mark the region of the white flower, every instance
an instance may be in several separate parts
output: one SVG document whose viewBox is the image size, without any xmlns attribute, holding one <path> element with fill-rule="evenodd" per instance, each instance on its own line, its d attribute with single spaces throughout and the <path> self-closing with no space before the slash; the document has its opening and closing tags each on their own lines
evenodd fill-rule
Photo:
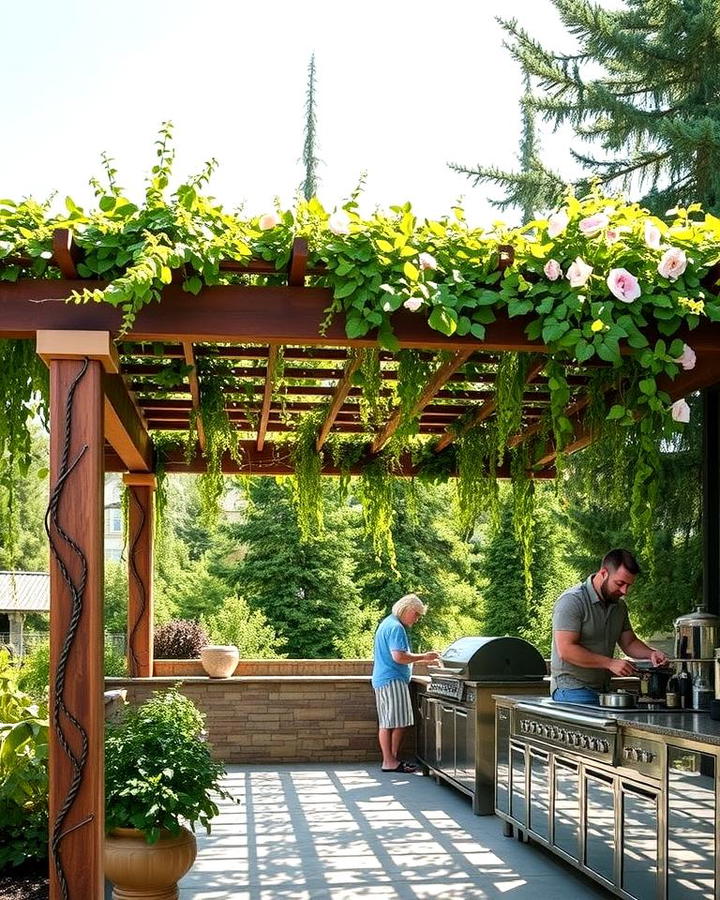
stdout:
<svg viewBox="0 0 720 900">
<path fill-rule="evenodd" d="M 557 237 L 565 231 L 569 222 L 569 217 L 565 208 L 564 208 L 549 217 L 548 222 L 548 237 L 553 238 Z"/>
<path fill-rule="evenodd" d="M 403 302 L 403 306 L 410 311 L 415 312 L 420 309 L 424 302 L 421 298 L 412 297 Z"/>
<path fill-rule="evenodd" d="M 661 235 L 660 229 L 650 220 L 645 220 L 644 227 L 644 239 L 646 246 L 652 249 L 659 249 L 660 245 Z"/>
<path fill-rule="evenodd" d="M 350 227 L 350 220 L 347 214 L 341 210 L 331 215 L 328 221 L 328 227 L 331 232 L 336 235 L 345 235 L 349 233 Z"/>
<path fill-rule="evenodd" d="M 566 275 L 571 287 L 581 287 L 585 285 L 593 271 L 593 267 L 584 262 L 581 257 L 577 257 L 568 269 Z"/>
<path fill-rule="evenodd" d="M 421 269 L 425 270 L 428 269 L 437 269 L 437 262 L 434 256 L 426 252 L 424 252 L 419 254 L 419 262 Z"/>
<path fill-rule="evenodd" d="M 624 268 L 612 268 L 609 273 L 606 280 L 611 293 L 617 298 L 626 303 L 632 302 L 641 295 L 641 289 L 637 278 Z"/>
<path fill-rule="evenodd" d="M 673 281 L 683 274 L 687 265 L 687 258 L 685 253 L 682 249 L 671 247 L 666 250 L 658 264 L 657 268 L 660 275 Z"/>
<path fill-rule="evenodd" d="M 673 403 L 670 409 L 671 415 L 673 420 L 680 423 L 689 423 L 690 419 L 690 407 L 683 398 Z"/>
<path fill-rule="evenodd" d="M 258 223 L 258 226 L 262 231 L 271 229 L 280 224 L 280 218 L 277 213 L 267 213 L 261 216 Z"/>
<path fill-rule="evenodd" d="M 549 280 L 554 281 L 558 279 L 562 275 L 562 271 L 559 262 L 554 259 L 548 260 L 543 269 L 544 273 Z"/>
<path fill-rule="evenodd" d="M 587 236 L 593 236 L 609 225 L 610 219 L 605 213 L 597 213 L 595 215 L 583 218 L 578 224 L 578 228 L 580 232 Z"/>
<path fill-rule="evenodd" d="M 673 360 L 676 363 L 681 366 L 683 370 L 688 371 L 693 369 L 696 364 L 696 352 L 688 345 L 683 343 L 683 350 L 681 356 Z"/>
</svg>

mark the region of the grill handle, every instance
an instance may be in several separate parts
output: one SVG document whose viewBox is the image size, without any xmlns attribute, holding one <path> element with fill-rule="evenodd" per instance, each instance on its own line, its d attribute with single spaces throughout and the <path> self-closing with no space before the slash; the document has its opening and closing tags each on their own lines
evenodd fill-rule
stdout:
<svg viewBox="0 0 720 900">
<path fill-rule="evenodd" d="M 447 676 L 455 677 L 460 675 L 464 672 L 464 667 L 453 667 L 444 665 L 442 666 L 426 666 L 427 671 L 430 675 Z"/>
<path fill-rule="evenodd" d="M 534 704 L 518 703 L 515 708 L 521 711 L 573 724 L 602 729 L 609 732 L 617 732 L 618 726 L 616 719 L 604 718 L 586 715 L 579 713 L 569 712 L 566 708 L 557 710 L 545 705 L 539 706 Z"/>
</svg>

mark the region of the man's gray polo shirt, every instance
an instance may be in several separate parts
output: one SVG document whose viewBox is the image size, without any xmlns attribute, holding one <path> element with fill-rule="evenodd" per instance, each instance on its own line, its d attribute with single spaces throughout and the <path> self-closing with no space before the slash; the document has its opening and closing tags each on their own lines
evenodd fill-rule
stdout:
<svg viewBox="0 0 720 900">
<path fill-rule="evenodd" d="M 613 658 L 618 639 L 623 632 L 631 629 L 626 603 L 622 598 L 615 603 L 605 604 L 592 586 L 592 575 L 583 582 L 568 589 L 556 601 L 553 611 L 553 636 L 556 631 L 567 631 L 579 633 L 581 645 L 590 651 Z M 553 637 L 551 661 L 551 694 L 556 688 L 569 689 L 588 687 L 601 692 L 608 689 L 610 681 L 610 672 L 605 669 L 579 667 L 561 659 L 557 651 Z"/>
</svg>

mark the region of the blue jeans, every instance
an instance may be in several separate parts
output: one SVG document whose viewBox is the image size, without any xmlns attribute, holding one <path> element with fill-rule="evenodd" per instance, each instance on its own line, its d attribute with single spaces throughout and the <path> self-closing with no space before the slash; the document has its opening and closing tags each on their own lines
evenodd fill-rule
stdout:
<svg viewBox="0 0 720 900">
<path fill-rule="evenodd" d="M 589 688 L 566 689 L 558 688 L 552 693 L 552 699 L 557 702 L 599 705 L 599 692 L 593 690 Z"/>
</svg>

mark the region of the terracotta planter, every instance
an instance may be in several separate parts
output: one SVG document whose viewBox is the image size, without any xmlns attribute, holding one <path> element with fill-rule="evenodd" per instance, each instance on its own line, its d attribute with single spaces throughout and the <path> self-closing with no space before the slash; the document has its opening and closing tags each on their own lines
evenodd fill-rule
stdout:
<svg viewBox="0 0 720 900">
<path fill-rule="evenodd" d="M 191 867 L 197 854 L 195 834 L 185 828 L 176 836 L 164 831 L 156 843 L 148 844 L 143 833 L 133 828 L 116 828 L 105 837 L 104 858 L 105 875 L 113 884 L 112 900 L 176 900 L 179 896 L 177 883 Z"/>
<path fill-rule="evenodd" d="M 237 647 L 230 645 L 226 646 L 222 645 L 207 645 L 201 649 L 201 660 L 203 667 L 208 675 L 215 678 L 227 678 L 233 675 L 239 660 L 239 651 Z"/>
</svg>

